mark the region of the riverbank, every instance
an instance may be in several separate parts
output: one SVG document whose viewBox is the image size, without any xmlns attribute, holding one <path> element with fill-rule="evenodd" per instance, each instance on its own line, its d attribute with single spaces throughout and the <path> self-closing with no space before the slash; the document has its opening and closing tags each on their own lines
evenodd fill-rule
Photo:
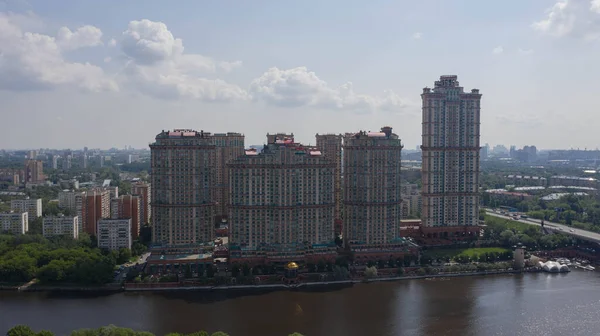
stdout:
<svg viewBox="0 0 600 336">
<path fill-rule="evenodd" d="M 527 270 L 507 270 L 449 273 L 426 275 L 400 276 L 392 277 L 380 277 L 368 279 L 355 279 L 335 281 L 310 282 L 294 284 L 278 284 L 244 285 L 206 286 L 182 286 L 178 283 L 134 284 L 129 283 L 124 285 L 116 284 L 111 284 L 100 286 L 64 285 L 42 285 L 38 284 L 27 286 L 0 286 L 0 290 L 5 290 L 25 292 L 103 292 L 107 293 L 128 292 L 158 292 L 181 291 L 204 291 L 208 292 L 215 291 L 240 290 L 251 291 L 302 290 L 323 289 L 328 288 L 337 289 L 341 287 L 352 287 L 354 284 L 365 283 L 388 282 L 395 281 L 425 279 L 482 276 L 539 272 L 539 270 L 533 269 Z"/>
</svg>

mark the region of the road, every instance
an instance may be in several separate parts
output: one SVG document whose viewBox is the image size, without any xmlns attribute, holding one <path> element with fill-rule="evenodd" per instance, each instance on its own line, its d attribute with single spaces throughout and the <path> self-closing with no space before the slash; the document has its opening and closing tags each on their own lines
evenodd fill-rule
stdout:
<svg viewBox="0 0 600 336">
<path fill-rule="evenodd" d="M 124 281 L 127 274 L 132 268 L 137 267 L 146 263 L 147 259 L 150 255 L 150 251 L 142 255 L 139 259 L 134 262 L 129 262 L 122 265 L 123 269 L 119 271 L 119 272 L 115 277 L 113 282 L 120 283 Z"/>
<path fill-rule="evenodd" d="M 597 233 L 580 229 L 575 228 L 563 224 L 544 221 L 544 227 L 545 229 L 562 233 L 573 236 L 580 239 L 593 242 L 600 243 L 600 233 Z M 487 214 L 493 216 L 505 219 L 515 220 L 516 221 L 527 224 L 541 226 L 541 221 L 536 219 L 531 218 L 523 219 L 515 219 L 509 216 L 504 215 L 494 212 L 489 209 L 485 209 Z"/>
</svg>

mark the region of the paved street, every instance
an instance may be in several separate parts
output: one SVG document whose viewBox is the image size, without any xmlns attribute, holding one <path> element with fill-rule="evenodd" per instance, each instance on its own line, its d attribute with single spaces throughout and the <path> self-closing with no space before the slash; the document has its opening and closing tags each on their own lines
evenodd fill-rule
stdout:
<svg viewBox="0 0 600 336">
<path fill-rule="evenodd" d="M 579 238 L 585 240 L 600 243 L 600 233 L 596 233 L 571 227 L 563 224 L 544 221 L 544 228 L 550 230 L 559 232 Z M 494 212 L 490 209 L 486 208 L 486 213 L 489 215 L 501 218 L 514 220 L 523 223 L 533 225 L 541 226 L 541 221 L 536 219 L 531 218 L 523 219 L 515 219 L 509 216 Z"/>
</svg>

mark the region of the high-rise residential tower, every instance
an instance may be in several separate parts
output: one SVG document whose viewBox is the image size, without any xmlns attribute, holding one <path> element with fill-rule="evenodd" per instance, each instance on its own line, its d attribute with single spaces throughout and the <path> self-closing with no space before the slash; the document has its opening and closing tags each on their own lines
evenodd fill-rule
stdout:
<svg viewBox="0 0 600 336">
<path fill-rule="evenodd" d="M 350 245 L 381 245 L 393 243 L 399 236 L 399 231 L 401 216 L 401 151 L 403 147 L 398 135 L 394 134 L 391 127 L 383 127 L 380 132 L 370 132 L 361 131 L 353 135 L 345 134 L 344 139 L 343 154 L 344 170 L 344 241 Z"/>
<path fill-rule="evenodd" d="M 464 92 L 458 81 L 456 76 L 442 76 L 434 84 L 434 88 L 424 88 L 422 95 L 422 217 L 423 234 L 440 237 L 468 235 L 478 233 L 479 199 L 480 121 L 480 105 L 481 95 L 478 89 L 474 89 L 469 92 Z"/>
<path fill-rule="evenodd" d="M 172 131 L 163 131 L 156 136 L 155 142 L 150 145 L 151 153 L 151 200 L 153 232 L 153 242 L 157 244 L 175 246 L 212 242 L 214 235 L 214 217 L 216 212 L 215 187 L 216 148 L 213 137 L 208 133 L 185 129 L 176 129 Z"/>
<path fill-rule="evenodd" d="M 150 202 L 151 204 L 151 185 L 148 183 L 140 182 L 136 182 L 131 185 L 131 194 L 140 197 L 140 224 L 142 225 L 150 223 L 151 209 Z"/>
<path fill-rule="evenodd" d="M 212 135 L 216 149 L 216 168 L 215 172 L 216 186 L 216 200 L 218 203 L 216 215 L 221 218 L 227 217 L 229 197 L 229 177 L 227 168 L 227 164 L 231 162 L 238 157 L 244 154 L 244 135 L 240 133 L 229 132 L 227 133 L 215 133 Z"/>
<path fill-rule="evenodd" d="M 28 159 L 25 161 L 24 178 L 24 183 L 39 183 L 45 181 L 45 177 L 43 173 L 43 162 L 39 160 Z"/>
<path fill-rule="evenodd" d="M 334 181 L 335 199 L 335 205 L 336 203 L 335 213 L 336 219 L 341 218 L 342 200 L 342 142 L 343 136 L 339 134 L 316 134 L 316 146 L 321 151 L 325 158 L 332 161 L 335 165 Z"/>
<path fill-rule="evenodd" d="M 84 212 L 83 228 L 86 233 L 96 236 L 98 233 L 97 224 L 100 219 L 106 218 L 110 218 L 110 190 L 97 188 L 86 192 L 84 207 L 85 207 Z"/>
<path fill-rule="evenodd" d="M 254 149 L 246 150 L 245 154 L 228 165 L 230 172 L 231 203 L 229 208 L 231 259 L 243 259 L 263 256 L 271 262 L 296 261 L 303 262 L 318 250 L 321 258 L 335 251 L 330 249 L 334 239 L 335 203 L 334 185 L 335 165 L 331 160 L 326 159 L 318 149 L 307 147 L 294 142 L 293 138 L 286 135 L 272 137 L 260 153 Z"/>
</svg>

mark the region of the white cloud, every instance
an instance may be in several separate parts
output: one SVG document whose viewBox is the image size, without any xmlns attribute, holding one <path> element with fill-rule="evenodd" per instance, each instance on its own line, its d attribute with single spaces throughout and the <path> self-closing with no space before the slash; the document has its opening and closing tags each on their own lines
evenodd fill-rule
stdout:
<svg viewBox="0 0 600 336">
<path fill-rule="evenodd" d="M 307 67 L 300 67 L 284 70 L 275 67 L 270 69 L 261 76 L 252 81 L 250 88 L 250 92 L 255 100 L 261 100 L 269 104 L 286 107 L 300 107 L 311 106 L 328 109 L 341 109 L 359 112 L 371 112 L 378 109 L 390 111 L 401 109 L 408 106 L 407 102 L 391 91 L 386 91 L 384 97 L 379 97 L 355 93 L 352 83 L 347 83 L 337 88 L 330 87 L 326 82 L 322 80 L 313 72 L 308 71 Z"/>
<path fill-rule="evenodd" d="M 413 34 L 412 37 L 414 39 L 421 39 L 423 35 L 421 32 L 417 32 Z"/>
<path fill-rule="evenodd" d="M 231 101 L 248 99 L 248 93 L 238 86 L 219 79 L 206 78 L 206 74 L 216 73 L 218 69 L 228 72 L 242 65 L 241 61 L 230 62 L 222 61 L 218 62 L 211 58 L 200 54 L 185 53 L 182 39 L 176 38 L 164 23 L 145 19 L 140 21 L 130 21 L 127 30 L 123 32 L 120 44 L 123 51 L 131 60 L 128 69 L 124 74 L 131 77 L 130 82 L 135 84 L 143 93 L 166 99 L 174 99 L 180 97 L 184 97 L 208 101 Z"/>
<path fill-rule="evenodd" d="M 519 48 L 518 51 L 519 54 L 524 55 L 529 55 L 533 54 L 534 51 L 531 49 L 523 49 Z"/>
<path fill-rule="evenodd" d="M 499 46 L 495 47 L 492 51 L 493 54 L 499 54 L 503 53 L 504 50 L 502 46 Z"/>
<path fill-rule="evenodd" d="M 570 36 L 588 39 L 595 39 L 600 37 L 600 0 L 559 0 L 548 10 L 545 18 L 532 24 L 532 28 L 545 34 L 556 37 L 561 37 Z"/>
<path fill-rule="evenodd" d="M 69 85 L 92 91 L 117 90 L 118 86 L 114 81 L 106 77 L 104 72 L 101 68 L 89 63 L 79 63 L 66 61 L 62 54 L 63 48 L 54 37 L 37 33 L 24 31 L 19 25 L 23 18 L 19 15 L 10 13 L 0 13 L 0 89 L 14 90 L 50 89 L 56 86 Z M 73 42 L 72 46 L 77 44 Z"/>
<path fill-rule="evenodd" d="M 242 61 L 226 62 L 222 62 L 219 62 L 219 68 L 226 72 L 230 72 L 234 69 L 242 66 Z"/>
<path fill-rule="evenodd" d="M 104 60 L 105 63 L 108 63 L 112 61 L 112 58 L 110 57 L 105 57 Z"/>
<path fill-rule="evenodd" d="M 73 32 L 68 27 L 63 27 L 59 29 L 56 39 L 57 44 L 63 49 L 68 50 L 73 50 L 85 47 L 92 47 L 102 45 L 102 31 L 97 27 L 86 25 L 79 28 Z"/>
<path fill-rule="evenodd" d="M 117 45 L 117 41 L 113 38 L 109 40 L 108 45 L 111 47 L 115 47 Z"/>
</svg>

